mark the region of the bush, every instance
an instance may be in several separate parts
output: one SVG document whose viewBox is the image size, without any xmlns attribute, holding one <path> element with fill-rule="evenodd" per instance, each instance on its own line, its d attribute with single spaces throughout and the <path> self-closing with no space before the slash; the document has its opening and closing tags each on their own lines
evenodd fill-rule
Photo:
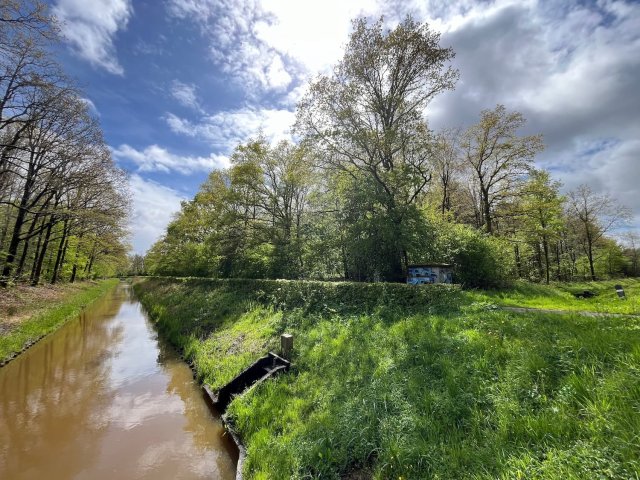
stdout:
<svg viewBox="0 0 640 480">
<path fill-rule="evenodd" d="M 179 281 L 188 283 L 188 287 L 202 289 L 213 289 L 244 297 L 248 301 L 252 301 L 282 310 L 301 309 L 307 312 L 352 313 L 356 314 L 369 313 L 386 308 L 390 308 L 407 313 L 423 311 L 427 309 L 436 309 L 456 303 L 459 296 L 460 286 L 440 284 L 418 286 L 394 283 L 330 282 L 294 280 L 244 279 L 218 279 L 184 278 Z M 175 282 L 175 279 L 167 279 L 168 282 Z"/>
<path fill-rule="evenodd" d="M 430 219 L 431 227 L 434 232 L 434 243 L 425 247 L 425 252 L 421 252 L 421 261 L 428 261 L 447 262 L 454 265 L 454 281 L 468 288 L 493 288 L 507 286 L 514 279 L 514 260 L 511 246 L 504 240 L 492 237 L 469 226 L 449 222 L 434 214 Z"/>
</svg>

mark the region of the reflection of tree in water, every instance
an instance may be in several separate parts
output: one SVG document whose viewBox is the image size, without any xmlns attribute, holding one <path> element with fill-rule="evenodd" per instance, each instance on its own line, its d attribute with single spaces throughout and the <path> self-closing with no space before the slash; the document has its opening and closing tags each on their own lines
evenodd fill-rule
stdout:
<svg viewBox="0 0 640 480">
<path fill-rule="evenodd" d="M 164 341 L 159 340 L 158 345 L 159 351 L 158 362 L 168 377 L 167 391 L 168 395 L 179 395 L 184 405 L 184 416 L 186 423 L 183 430 L 190 433 L 193 440 L 193 447 L 197 450 L 196 455 L 203 456 L 207 452 L 214 450 L 226 452 L 228 454 L 217 456 L 218 478 L 235 478 L 235 466 L 238 454 L 230 438 L 224 434 L 224 428 L 219 418 L 214 416 L 204 398 L 200 387 L 195 384 L 191 370 L 179 357 L 173 348 Z"/>
<path fill-rule="evenodd" d="M 28 352 L 0 370 L 0 478 L 71 478 L 92 463 L 99 454 L 100 438 L 106 424 L 100 413 L 105 411 L 113 396 L 109 389 L 110 361 L 111 353 L 123 337 L 123 329 L 112 321 L 126 297 L 118 293 L 99 301 L 82 314 L 79 320 L 71 322 L 55 334 L 39 343 Z"/>
</svg>

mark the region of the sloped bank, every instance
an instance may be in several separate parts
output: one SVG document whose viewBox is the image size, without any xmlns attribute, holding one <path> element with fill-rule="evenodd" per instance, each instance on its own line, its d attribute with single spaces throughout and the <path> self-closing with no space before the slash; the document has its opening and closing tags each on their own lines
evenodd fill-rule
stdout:
<svg viewBox="0 0 640 480">
<path fill-rule="evenodd" d="M 106 294 L 118 284 L 119 279 L 109 279 L 95 282 L 85 282 L 77 286 L 78 290 L 70 292 L 52 301 L 47 305 L 40 308 L 29 305 L 25 312 L 22 312 L 23 320 L 18 322 L 5 332 L 4 329 L 0 329 L 0 368 L 30 348 L 45 337 L 59 328 L 67 321 L 77 316 L 85 307 Z M 31 287 L 35 292 L 39 292 L 38 287 Z M 0 288 L 0 294 L 5 293 Z"/>
<path fill-rule="evenodd" d="M 294 365 L 290 373 L 262 384 L 232 401 L 227 414 L 246 445 L 245 478 L 543 478 L 626 478 L 639 469 L 637 430 L 640 426 L 637 410 L 640 400 L 640 328 L 634 319 L 600 319 L 490 311 L 467 303 L 457 287 L 416 288 L 404 285 L 238 280 L 148 279 L 134 288 L 161 332 L 182 350 L 202 381 L 218 389 L 268 350 L 277 350 L 279 335 L 285 331 L 295 334 Z"/>
</svg>

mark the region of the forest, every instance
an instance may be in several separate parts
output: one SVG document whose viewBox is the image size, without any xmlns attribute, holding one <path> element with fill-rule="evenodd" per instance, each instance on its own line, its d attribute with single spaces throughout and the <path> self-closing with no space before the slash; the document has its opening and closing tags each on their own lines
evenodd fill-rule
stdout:
<svg viewBox="0 0 640 480">
<path fill-rule="evenodd" d="M 586 184 L 563 194 L 562 184 L 534 163 L 545 145 L 541 135 L 526 135 L 526 117 L 501 105 L 478 112 L 477 123 L 465 128 L 453 126 L 437 132 L 428 128 L 429 102 L 455 86 L 460 73 L 450 65 L 456 52 L 440 45 L 440 35 L 408 17 L 393 30 L 384 30 L 382 19 L 374 23 L 356 19 L 342 58 L 330 73 L 313 79 L 298 106 L 292 131 L 296 142 L 283 141 L 274 145 L 261 135 L 237 146 L 228 169 L 213 171 L 192 200 L 185 202 L 163 236 L 146 255 L 133 258 L 134 271 L 160 275 L 197 276 L 227 278 L 344 279 L 355 281 L 403 281 L 409 264 L 424 262 L 452 262 L 457 283 L 477 287 L 498 287 L 518 278 L 541 282 L 638 275 L 638 236 L 633 232 L 620 233 L 631 212 L 607 193 L 598 193 Z"/>
<path fill-rule="evenodd" d="M 69 281 L 100 276 L 109 276 L 126 267 L 128 247 L 126 242 L 129 205 L 128 181 L 126 173 L 115 166 L 96 117 L 92 112 L 90 103 L 72 78 L 66 74 L 57 59 L 53 48 L 60 42 L 60 33 L 57 23 L 42 3 L 3 1 L 0 22 L 0 285 L 5 286 L 11 283 L 31 283 Z"/>
</svg>

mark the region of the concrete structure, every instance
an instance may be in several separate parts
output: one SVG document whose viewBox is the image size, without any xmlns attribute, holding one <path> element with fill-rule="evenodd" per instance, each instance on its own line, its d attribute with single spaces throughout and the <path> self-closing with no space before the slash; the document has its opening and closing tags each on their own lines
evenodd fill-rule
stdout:
<svg viewBox="0 0 640 480">
<path fill-rule="evenodd" d="M 452 265 L 443 263 L 427 263 L 423 264 L 408 265 L 408 272 L 407 283 L 415 285 L 441 283 L 453 283 L 452 280 L 453 269 Z"/>
</svg>

